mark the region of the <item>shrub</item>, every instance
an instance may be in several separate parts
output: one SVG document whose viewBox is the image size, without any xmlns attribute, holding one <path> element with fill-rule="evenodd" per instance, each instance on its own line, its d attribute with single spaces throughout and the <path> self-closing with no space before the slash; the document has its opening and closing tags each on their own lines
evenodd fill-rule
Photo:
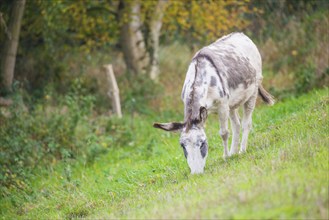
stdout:
<svg viewBox="0 0 329 220">
<path fill-rule="evenodd" d="M 303 64 L 305 65 L 301 65 L 295 73 L 296 80 L 295 85 L 295 89 L 298 94 L 304 93 L 310 91 L 316 84 L 316 68 L 311 64 Z"/>
<path fill-rule="evenodd" d="M 288 15 L 281 15 L 286 18 L 270 20 L 275 13 L 270 14 L 265 23 L 269 26 L 263 28 L 262 36 L 257 37 L 263 41 L 259 43 L 263 59 L 264 67 L 266 71 L 275 73 L 271 80 L 272 82 L 271 86 L 278 88 L 283 87 L 282 82 L 284 85 L 282 92 L 299 95 L 310 90 L 310 89 L 328 84 L 329 76 L 325 73 L 328 66 L 327 61 L 329 57 L 328 50 L 322 49 L 328 47 L 328 36 L 326 27 L 328 26 L 329 18 L 326 12 L 321 10 L 315 11 L 309 11 L 304 9 L 304 13 Z M 272 83 L 276 81 L 280 83 L 275 85 Z M 274 78 L 280 78 L 283 80 L 277 80 Z"/>
<path fill-rule="evenodd" d="M 144 75 L 138 74 L 140 75 L 135 75 L 127 73 L 118 78 L 119 87 L 123 89 L 121 93 L 121 99 L 123 111 L 131 114 L 138 113 L 147 114 L 151 114 L 152 110 L 150 107 L 150 102 L 155 99 L 159 96 L 162 90 L 162 86 L 153 81 L 148 77 Z"/>
<path fill-rule="evenodd" d="M 94 150 L 99 151 L 96 147 L 100 148 L 97 139 L 89 139 L 90 144 L 85 144 L 88 140 L 89 136 L 77 136 L 77 130 L 78 126 L 83 127 L 87 132 L 92 132 L 92 128 L 85 117 L 90 115 L 93 108 L 94 97 L 90 96 L 82 96 L 73 93 L 65 96 L 55 109 L 51 104 L 51 95 L 46 95 L 43 103 L 36 104 L 33 109 L 29 111 L 25 108 L 21 106 L 22 101 L 16 100 L 9 110 L 10 114 L 6 114 L 4 110 L 0 111 L 0 119 L 1 123 L 0 130 L 0 146 L 1 150 L 0 155 L 1 166 L 0 177 L 0 183 L 1 187 L 12 188 L 10 187 L 23 188 L 27 182 L 24 179 L 29 176 L 32 170 L 42 165 L 48 166 L 55 163 L 59 160 L 66 158 L 73 158 L 82 157 L 87 158 L 95 153 L 88 149 L 91 145 Z"/>
</svg>

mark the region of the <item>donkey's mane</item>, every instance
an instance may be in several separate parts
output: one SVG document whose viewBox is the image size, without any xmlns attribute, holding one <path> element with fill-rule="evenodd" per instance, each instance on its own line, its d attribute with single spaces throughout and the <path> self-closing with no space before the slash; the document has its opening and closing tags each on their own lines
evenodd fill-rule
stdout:
<svg viewBox="0 0 329 220">
<path fill-rule="evenodd" d="M 218 58 L 215 57 L 213 51 L 212 52 L 210 48 L 204 47 L 194 56 L 192 60 L 197 60 L 197 61 L 203 58 L 205 59 L 212 65 L 216 72 L 219 78 L 220 82 L 223 87 L 223 90 L 221 95 L 220 95 L 221 97 L 226 96 L 227 93 L 225 87 L 224 87 L 225 85 L 220 71 L 220 67 L 218 65 L 219 61 Z"/>
<path fill-rule="evenodd" d="M 188 114 L 185 124 L 186 122 L 186 131 L 189 131 L 193 125 L 198 123 L 199 121 L 199 119 L 194 116 L 196 115 L 193 115 L 193 105 L 195 97 L 195 84 L 198 74 L 198 68 L 199 60 L 197 59 L 194 60 L 196 61 L 195 68 L 195 75 L 194 80 L 191 87 L 192 87 L 192 90 L 190 94 L 189 93 L 189 98 L 187 104 L 188 109 L 187 110 L 187 116 Z"/>
</svg>

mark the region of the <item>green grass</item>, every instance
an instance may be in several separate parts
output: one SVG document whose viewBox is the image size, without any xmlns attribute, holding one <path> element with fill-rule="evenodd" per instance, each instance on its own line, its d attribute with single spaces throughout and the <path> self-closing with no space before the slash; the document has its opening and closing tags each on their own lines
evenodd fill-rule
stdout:
<svg viewBox="0 0 329 220">
<path fill-rule="evenodd" d="M 9 196 L 1 198 L 0 205 L 1 218 L 6 219 L 26 218 L 32 219 L 77 218 L 153 218 L 191 218 L 256 219 L 299 218 L 328 219 L 329 155 L 329 129 L 328 110 L 329 102 L 328 89 L 324 89 L 268 107 L 264 105 L 258 106 L 253 115 L 253 129 L 249 138 L 249 147 L 246 154 L 235 156 L 224 161 L 222 157 L 223 151 L 218 131 L 218 124 L 215 115 L 209 117 L 206 130 L 210 148 L 204 175 L 190 175 L 183 153 L 178 144 L 179 135 L 166 133 L 152 128 L 152 122 L 161 120 L 155 117 L 135 117 L 132 131 L 133 137 L 127 146 L 112 146 L 108 153 L 95 159 L 94 163 L 90 165 L 67 160 L 60 163 L 52 169 L 39 169 L 30 181 L 31 185 L 28 189 L 19 191 L 13 190 Z"/>
</svg>

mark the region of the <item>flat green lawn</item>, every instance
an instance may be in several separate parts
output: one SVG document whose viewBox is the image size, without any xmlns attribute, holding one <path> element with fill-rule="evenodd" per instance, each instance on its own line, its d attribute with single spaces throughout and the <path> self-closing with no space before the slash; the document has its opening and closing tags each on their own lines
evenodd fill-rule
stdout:
<svg viewBox="0 0 329 220">
<path fill-rule="evenodd" d="M 12 192 L 10 196 L 1 199 L 0 212 L 3 219 L 27 218 L 33 219 L 76 218 L 102 219 L 107 218 L 166 218 L 203 218 L 258 219 L 297 218 L 328 219 L 329 198 L 328 194 L 329 182 L 329 130 L 328 109 L 329 103 L 328 88 L 320 91 L 315 91 L 296 99 L 287 100 L 272 107 L 261 105 L 255 110 L 253 117 L 253 130 L 249 137 L 249 147 L 246 154 L 235 156 L 224 161 L 222 157 L 223 151 L 218 131 L 218 123 L 215 115 L 209 117 L 206 129 L 210 148 L 204 175 L 190 175 L 183 153 L 178 144 L 179 134 L 169 134 L 152 128 L 153 118 L 137 118 L 134 123 L 134 131 L 137 138 L 126 146 L 112 146 L 109 152 L 96 160 L 91 166 L 69 161 L 63 162 L 53 169 L 42 169 L 35 173 L 30 190 Z"/>
</svg>

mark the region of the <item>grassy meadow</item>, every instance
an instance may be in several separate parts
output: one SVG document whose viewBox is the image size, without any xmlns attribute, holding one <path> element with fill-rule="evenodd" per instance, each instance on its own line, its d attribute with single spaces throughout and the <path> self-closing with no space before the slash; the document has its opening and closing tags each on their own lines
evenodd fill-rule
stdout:
<svg viewBox="0 0 329 220">
<path fill-rule="evenodd" d="M 69 157 L 49 168 L 45 167 L 34 170 L 26 190 L 12 189 L 10 196 L 2 197 L 0 203 L 1 219 L 59 219 L 86 218 L 90 219 L 109 218 L 142 218 L 161 219 L 176 218 L 265 219 L 291 218 L 306 219 L 328 219 L 328 208 L 329 202 L 328 191 L 329 175 L 328 150 L 329 142 L 328 133 L 329 129 L 328 112 L 329 101 L 328 88 L 315 90 L 298 98 L 290 98 L 271 107 L 259 105 L 253 114 L 253 129 L 249 138 L 249 147 L 246 154 L 235 156 L 226 160 L 222 159 L 223 150 L 218 131 L 217 115 L 213 115 L 208 118 L 206 128 L 209 144 L 209 153 L 204 175 L 190 175 L 183 153 L 178 144 L 179 135 L 166 133 L 152 128 L 152 122 L 169 119 L 164 116 L 135 116 L 133 123 L 125 122 L 131 125 L 131 140 L 126 142 L 126 146 L 111 146 L 107 152 L 98 157 L 91 163 L 84 161 L 73 163 Z M 99 127 L 108 125 L 109 119 L 104 116 L 98 123 Z M 119 126 L 112 122 L 110 126 Z"/>
</svg>

